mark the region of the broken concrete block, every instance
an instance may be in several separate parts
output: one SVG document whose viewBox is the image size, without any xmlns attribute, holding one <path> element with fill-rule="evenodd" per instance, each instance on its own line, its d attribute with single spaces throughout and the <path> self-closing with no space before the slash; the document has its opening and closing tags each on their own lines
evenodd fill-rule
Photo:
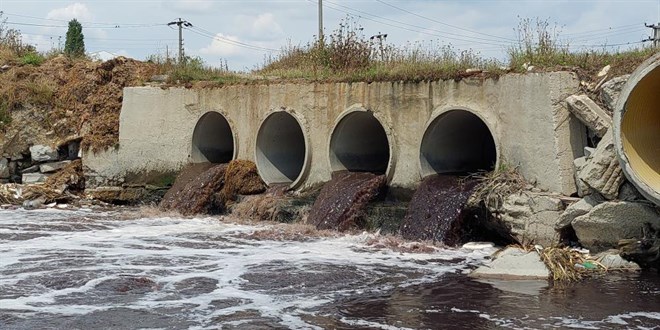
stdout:
<svg viewBox="0 0 660 330">
<path fill-rule="evenodd" d="M 624 75 L 611 79 L 603 84 L 600 95 L 601 100 L 606 107 L 612 112 L 614 111 L 620 94 L 623 87 L 628 80 L 631 75 Z"/>
<path fill-rule="evenodd" d="M 49 175 L 40 173 L 26 173 L 22 175 L 22 183 L 25 184 L 32 184 L 41 183 L 45 182 Z"/>
<path fill-rule="evenodd" d="M 54 161 L 58 159 L 58 151 L 50 146 L 39 145 L 35 145 L 29 148 L 32 160 L 36 162 Z"/>
<path fill-rule="evenodd" d="M 566 101 L 568 105 L 568 109 L 585 125 L 596 133 L 597 136 L 601 137 L 605 135 L 605 134 L 612 125 L 612 118 L 605 111 L 586 95 L 572 95 L 567 98 Z"/>
<path fill-rule="evenodd" d="M 39 165 L 39 169 L 41 173 L 50 173 L 58 171 L 70 164 L 72 162 L 69 160 L 65 160 L 65 161 L 46 163 Z"/>
<path fill-rule="evenodd" d="M 585 183 L 579 179 L 578 174 L 581 170 L 587 163 L 587 157 L 581 157 L 574 159 L 573 165 L 574 163 L 574 179 L 576 183 L 577 193 L 579 197 L 583 197 L 588 195 L 592 193 L 591 188 Z"/>
<path fill-rule="evenodd" d="M 617 198 L 619 188 L 624 179 L 621 168 L 617 159 L 613 142 L 612 134 L 609 131 L 603 138 L 594 152 L 587 160 L 586 164 L 578 171 L 578 178 L 594 190 L 600 193 L 609 200 Z"/>
<path fill-rule="evenodd" d="M 22 174 L 29 173 L 34 173 L 39 172 L 40 168 L 39 165 L 35 165 L 28 167 L 22 170 L 21 172 Z"/>
<path fill-rule="evenodd" d="M 619 201 L 620 202 L 605 202 L 595 206 L 586 214 L 578 217 L 573 220 L 571 224 L 581 244 L 592 251 L 600 251 L 617 247 L 618 240 L 640 237 L 645 223 L 649 223 L 654 229 L 660 229 L 660 214 L 656 211 L 654 207 L 644 203 L 640 203 Z"/>
<path fill-rule="evenodd" d="M 516 247 L 509 247 L 494 256 L 494 259 L 489 263 L 479 267 L 470 274 L 470 276 L 480 278 L 524 279 L 546 279 L 550 277 L 550 272 L 541 259 L 539 254 L 535 251 L 528 252 Z"/>
<path fill-rule="evenodd" d="M 597 205 L 602 202 L 604 202 L 603 198 L 597 194 L 592 194 L 568 206 L 564 212 L 560 216 L 558 221 L 555 226 L 555 230 L 559 231 L 564 229 L 570 226 L 572 222 L 576 217 L 584 215 L 588 213 Z"/>
</svg>

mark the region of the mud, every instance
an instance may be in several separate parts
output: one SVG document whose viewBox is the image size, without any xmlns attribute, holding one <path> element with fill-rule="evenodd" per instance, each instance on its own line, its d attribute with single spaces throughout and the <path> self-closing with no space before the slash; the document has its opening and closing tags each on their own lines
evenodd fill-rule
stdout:
<svg viewBox="0 0 660 330">
<path fill-rule="evenodd" d="M 308 223 L 315 225 L 319 229 L 330 229 L 342 231 L 354 228 L 363 228 L 366 226 L 365 219 L 366 205 L 383 193 L 386 187 L 386 177 L 383 175 L 378 175 L 366 172 L 339 172 L 333 174 L 332 180 L 324 185 L 310 212 Z"/>
</svg>

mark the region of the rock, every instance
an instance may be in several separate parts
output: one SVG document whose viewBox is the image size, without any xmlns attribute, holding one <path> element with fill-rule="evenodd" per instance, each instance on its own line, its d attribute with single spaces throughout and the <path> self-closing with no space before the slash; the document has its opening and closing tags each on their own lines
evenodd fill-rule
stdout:
<svg viewBox="0 0 660 330">
<path fill-rule="evenodd" d="M 642 268 L 634 262 L 627 261 L 619 255 L 619 250 L 615 249 L 602 252 L 595 256 L 597 261 L 604 266 L 609 270 L 639 270 Z"/>
<path fill-rule="evenodd" d="M 43 206 L 46 201 L 46 197 L 40 197 L 33 200 L 25 201 L 24 200 L 23 205 L 22 205 L 24 209 L 29 210 L 39 208 Z"/>
<path fill-rule="evenodd" d="M 510 228 L 512 233 L 519 242 L 526 243 L 532 242 L 545 245 L 550 245 L 554 240 L 556 234 L 554 228 L 556 223 L 563 211 L 563 204 L 560 199 L 551 196 L 541 195 L 529 192 L 512 194 L 506 198 L 500 210 L 502 221 Z"/>
<path fill-rule="evenodd" d="M 617 102 L 622 89 L 625 84 L 630 76 L 631 75 L 624 75 L 622 76 L 616 77 L 604 83 L 601 88 L 600 98 L 604 105 L 612 112 L 614 111 Z"/>
<path fill-rule="evenodd" d="M 26 173 L 22 175 L 22 183 L 25 184 L 29 184 L 44 183 L 49 176 L 50 175 L 39 173 Z"/>
<path fill-rule="evenodd" d="M 574 179 L 576 183 L 577 193 L 579 197 L 583 197 L 588 195 L 592 193 L 591 189 L 586 183 L 579 179 L 578 174 L 581 170 L 587 163 L 587 157 L 576 158 L 573 162 L 574 168 Z"/>
<path fill-rule="evenodd" d="M 28 167 L 22 170 L 21 173 L 23 174 L 30 173 L 34 173 L 39 172 L 40 168 L 39 165 L 35 165 Z"/>
<path fill-rule="evenodd" d="M 644 196 L 638 191 L 632 183 L 625 181 L 620 187 L 618 195 L 618 199 L 624 201 L 641 201 L 645 200 Z"/>
<path fill-rule="evenodd" d="M 58 151 L 53 148 L 49 146 L 39 145 L 35 145 L 29 148 L 32 160 L 36 162 L 54 161 L 58 160 Z"/>
<path fill-rule="evenodd" d="M 570 226 L 573 220 L 578 217 L 584 215 L 588 213 L 597 205 L 604 201 L 602 197 L 597 194 L 592 194 L 568 206 L 565 211 L 561 215 L 558 221 L 555 226 L 555 230 L 559 231 L 564 229 Z"/>
<path fill-rule="evenodd" d="M 469 275 L 473 277 L 484 278 L 519 279 L 546 279 L 550 277 L 550 272 L 536 251 L 527 252 L 517 247 L 509 247 L 495 255 L 494 259 L 489 263 L 479 267 Z"/>
<path fill-rule="evenodd" d="M 609 200 L 615 199 L 618 194 L 619 188 L 623 181 L 623 177 L 622 170 L 617 159 L 613 142 L 612 133 L 608 132 L 600 142 L 592 155 L 587 158 L 587 163 L 578 171 L 578 178 L 592 189 L 600 193 Z"/>
<path fill-rule="evenodd" d="M 595 132 L 597 136 L 601 137 L 605 135 L 605 134 L 612 125 L 612 118 L 605 111 L 586 95 L 571 95 L 566 100 L 569 109 L 582 123 Z"/>
<path fill-rule="evenodd" d="M 8 70 L 12 67 L 9 65 L 5 64 L 0 67 L 0 72 L 1 70 L 3 72 Z"/>
<path fill-rule="evenodd" d="M 467 73 L 479 73 L 483 72 L 483 70 L 475 68 L 469 68 L 464 71 Z"/>
<path fill-rule="evenodd" d="M 9 163 L 8 159 L 4 158 L 0 158 L 0 179 L 9 179 L 10 176 Z"/>
<path fill-rule="evenodd" d="M 641 233 L 645 223 L 649 223 L 651 227 L 656 229 L 660 228 L 660 214 L 651 206 L 643 203 L 625 202 L 622 201 L 618 202 L 604 202 L 594 207 L 586 214 L 575 218 L 571 224 L 581 244 L 592 251 L 598 251 L 616 247 L 619 240 L 638 237 Z"/>
<path fill-rule="evenodd" d="M 606 65 L 606 66 L 601 69 L 601 70 L 597 75 L 597 77 L 602 77 L 606 76 L 609 72 L 611 68 L 611 65 Z"/>
<path fill-rule="evenodd" d="M 71 161 L 69 160 L 65 160 L 65 161 L 46 163 L 39 165 L 40 172 L 43 173 L 52 173 L 60 170 L 67 166 L 67 165 L 71 163 Z"/>
</svg>

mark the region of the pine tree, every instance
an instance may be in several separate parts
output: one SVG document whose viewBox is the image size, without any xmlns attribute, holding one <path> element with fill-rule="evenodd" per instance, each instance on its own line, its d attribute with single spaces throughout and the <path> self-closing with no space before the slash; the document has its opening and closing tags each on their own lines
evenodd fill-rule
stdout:
<svg viewBox="0 0 660 330">
<path fill-rule="evenodd" d="M 64 53 L 71 57 L 77 57 L 84 56 L 85 52 L 84 40 L 84 36 L 82 32 L 82 26 L 75 18 L 69 22 L 66 37 Z"/>
</svg>

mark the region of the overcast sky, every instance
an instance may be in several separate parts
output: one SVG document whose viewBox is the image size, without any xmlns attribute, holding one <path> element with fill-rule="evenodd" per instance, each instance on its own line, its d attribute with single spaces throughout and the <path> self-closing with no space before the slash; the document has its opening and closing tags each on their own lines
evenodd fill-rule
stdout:
<svg viewBox="0 0 660 330">
<path fill-rule="evenodd" d="M 194 25 L 183 31 L 186 55 L 202 57 L 208 64 L 217 65 L 226 59 L 232 70 L 250 70 L 262 63 L 265 55 L 274 53 L 289 43 L 296 45 L 310 42 L 318 32 L 318 0 L 174 0 L 170 1 L 120 0 L 71 1 L 45 0 L 0 0 L 0 7 L 10 27 L 19 29 L 27 42 L 35 44 L 40 51 L 58 47 L 59 36 L 63 47 L 67 21 L 75 17 L 82 22 L 87 52 L 105 51 L 142 60 L 151 54 L 164 54 L 168 48 L 171 56 L 176 56 L 178 31 L 174 28 L 166 24 L 180 17 Z M 453 44 L 459 49 L 472 48 L 487 57 L 504 58 L 505 49 L 516 37 L 514 29 L 520 21 L 519 17 L 546 20 L 560 29 L 563 40 L 577 48 L 606 46 L 610 49 L 631 47 L 627 45 L 612 47 L 608 46 L 639 41 L 649 36 L 652 30 L 644 27 L 644 23 L 658 23 L 660 19 L 660 0 L 602 1 L 562 1 L 432 0 L 323 0 L 325 34 L 337 28 L 340 21 L 350 14 L 364 29 L 364 36 L 386 33 L 388 42 L 400 45 L 410 42 L 419 42 L 429 45 Z"/>
</svg>

